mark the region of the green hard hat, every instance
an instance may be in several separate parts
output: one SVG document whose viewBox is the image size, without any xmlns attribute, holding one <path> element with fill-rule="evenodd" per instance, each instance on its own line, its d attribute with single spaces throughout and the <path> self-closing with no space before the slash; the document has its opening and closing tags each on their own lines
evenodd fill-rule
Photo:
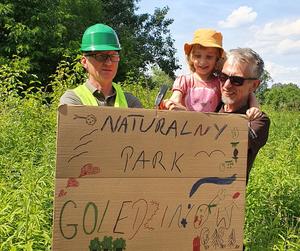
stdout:
<svg viewBox="0 0 300 251">
<path fill-rule="evenodd" d="M 117 50 L 121 50 L 121 45 L 120 45 L 118 37 L 115 31 L 110 27 L 106 25 L 102 24 L 96 24 L 87 28 L 82 37 L 81 50 L 82 52 L 93 51 L 98 51 Z"/>
</svg>

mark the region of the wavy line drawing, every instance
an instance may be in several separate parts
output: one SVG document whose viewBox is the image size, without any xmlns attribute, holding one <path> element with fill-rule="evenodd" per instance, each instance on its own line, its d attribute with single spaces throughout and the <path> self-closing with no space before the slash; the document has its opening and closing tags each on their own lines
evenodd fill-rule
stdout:
<svg viewBox="0 0 300 251">
<path fill-rule="evenodd" d="M 202 178 L 195 182 L 192 187 L 190 192 L 189 197 L 190 197 L 198 190 L 201 185 L 206 184 L 210 184 L 227 185 L 232 184 L 236 179 L 236 175 L 238 174 L 235 174 L 229 177 L 224 178 L 216 177 L 208 177 Z"/>
<path fill-rule="evenodd" d="M 90 132 L 82 136 L 80 139 L 81 140 L 85 137 L 90 135 L 95 132 L 99 130 L 97 129 L 95 129 Z"/>
<path fill-rule="evenodd" d="M 84 146 L 92 142 L 92 140 L 90 140 L 77 146 L 72 150 L 75 150 L 79 148 L 79 147 Z"/>
<path fill-rule="evenodd" d="M 201 151 L 197 152 L 194 156 L 195 158 L 198 154 L 203 153 L 204 153 L 209 157 L 211 157 L 212 154 L 218 152 L 222 153 L 224 157 L 225 155 L 225 153 L 223 151 L 219 150 L 214 150 L 209 153 L 205 151 Z"/>
<path fill-rule="evenodd" d="M 84 154 L 88 153 L 88 151 L 83 151 L 85 152 L 82 152 L 78 154 L 71 157 L 68 161 L 68 163 L 73 160 L 73 159 L 78 157 Z"/>
</svg>

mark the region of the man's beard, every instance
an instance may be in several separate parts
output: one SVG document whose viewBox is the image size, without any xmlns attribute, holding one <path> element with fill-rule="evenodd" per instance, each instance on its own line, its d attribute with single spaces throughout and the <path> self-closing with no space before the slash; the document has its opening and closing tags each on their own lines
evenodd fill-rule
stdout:
<svg viewBox="0 0 300 251">
<path fill-rule="evenodd" d="M 234 100 L 229 97 L 222 95 L 222 102 L 225 104 L 233 104 L 234 102 Z"/>
</svg>

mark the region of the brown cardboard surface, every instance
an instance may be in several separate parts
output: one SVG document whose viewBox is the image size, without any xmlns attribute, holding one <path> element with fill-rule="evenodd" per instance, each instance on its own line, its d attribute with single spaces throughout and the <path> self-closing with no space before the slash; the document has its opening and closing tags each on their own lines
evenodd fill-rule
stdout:
<svg viewBox="0 0 300 251">
<path fill-rule="evenodd" d="M 162 111 L 139 109 L 121 109 L 104 107 L 66 106 L 59 107 L 58 118 L 57 153 L 55 199 L 53 239 L 53 250 L 98 250 L 96 245 L 112 242 L 116 245 L 126 245 L 126 250 L 194 250 L 242 250 L 244 215 L 245 183 L 248 131 L 246 118 L 240 115 L 207 113 Z"/>
</svg>

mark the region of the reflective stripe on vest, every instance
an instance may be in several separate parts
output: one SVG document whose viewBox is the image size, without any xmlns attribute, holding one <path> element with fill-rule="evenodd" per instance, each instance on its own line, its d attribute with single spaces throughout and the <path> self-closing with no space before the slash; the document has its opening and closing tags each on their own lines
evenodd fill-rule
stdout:
<svg viewBox="0 0 300 251">
<path fill-rule="evenodd" d="M 86 86 L 87 85 L 81 85 L 72 90 L 75 92 L 75 93 L 80 99 L 83 105 L 98 106 L 97 100 Z M 128 108 L 128 106 L 126 98 L 124 93 L 122 90 L 121 86 L 114 83 L 113 82 L 113 86 L 116 91 L 116 96 L 115 100 L 114 107 L 117 107 Z"/>
</svg>

